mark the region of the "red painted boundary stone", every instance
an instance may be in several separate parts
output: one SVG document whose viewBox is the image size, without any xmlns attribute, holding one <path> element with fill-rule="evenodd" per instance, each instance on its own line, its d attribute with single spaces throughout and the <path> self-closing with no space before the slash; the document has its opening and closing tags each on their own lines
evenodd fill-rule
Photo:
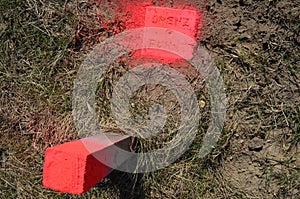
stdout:
<svg viewBox="0 0 300 199">
<path fill-rule="evenodd" d="M 157 34 L 151 30 L 148 32 L 146 31 L 144 35 L 143 42 L 144 49 L 137 51 L 133 54 L 136 58 L 134 59 L 152 59 L 159 60 L 163 63 L 171 63 L 184 58 L 179 56 L 163 50 L 159 50 L 156 48 L 161 48 L 177 50 L 183 51 L 188 54 L 191 59 L 195 46 L 193 44 L 185 43 L 183 38 L 176 41 L 172 40 L 172 31 L 177 31 L 192 38 L 196 40 L 197 30 L 197 26 L 200 20 L 200 14 L 196 10 L 188 9 L 177 9 L 164 7 L 146 6 L 145 20 L 144 27 L 149 27 L 164 28 L 168 30 L 163 34 Z"/>
<path fill-rule="evenodd" d="M 43 174 L 43 186 L 60 192 L 65 192 L 73 194 L 81 194 L 87 191 L 94 186 L 111 172 L 113 170 L 96 159 L 97 155 L 101 155 L 102 158 L 113 160 L 113 158 L 117 152 L 112 149 L 112 145 L 115 145 L 125 150 L 130 150 L 131 139 L 130 136 L 122 135 L 112 134 L 107 136 L 111 142 L 105 141 L 99 136 L 88 137 L 83 139 L 65 143 L 60 145 L 49 148 L 46 150 Z M 89 149 L 86 148 L 87 144 Z"/>
</svg>

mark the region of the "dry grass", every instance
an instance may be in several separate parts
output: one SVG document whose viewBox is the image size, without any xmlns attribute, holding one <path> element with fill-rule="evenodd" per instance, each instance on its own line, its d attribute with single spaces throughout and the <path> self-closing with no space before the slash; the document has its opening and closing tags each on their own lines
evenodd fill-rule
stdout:
<svg viewBox="0 0 300 199">
<path fill-rule="evenodd" d="M 228 101 L 227 119 L 222 138 L 213 152 L 203 160 L 196 159 L 202 136 L 206 131 L 210 115 L 209 97 L 205 90 L 205 84 L 199 79 L 187 78 L 197 91 L 196 96 L 207 103 L 201 110 L 202 116 L 198 134 L 189 151 L 172 165 L 162 170 L 142 175 L 133 175 L 116 172 L 88 192 L 80 196 L 61 194 L 43 188 L 41 184 L 44 151 L 48 147 L 77 138 L 72 119 L 71 99 L 73 82 L 84 55 L 97 43 L 125 29 L 122 19 L 108 12 L 109 8 L 115 8 L 116 4 L 102 1 L 102 8 L 97 7 L 98 1 L 63 1 L 59 4 L 55 1 L 33 0 L 1 0 L 0 5 L 0 110 L 0 198 L 185 198 L 298 198 L 300 187 L 300 160 L 299 155 L 300 125 L 300 59 L 299 34 L 300 30 L 299 5 L 291 1 L 256 1 L 252 5 L 249 0 L 239 1 L 209 1 L 206 7 L 207 17 L 206 32 L 200 40 L 212 53 L 224 79 Z M 154 103 L 165 104 L 169 115 L 167 123 L 162 134 L 154 139 L 141 139 L 137 141 L 136 150 L 145 151 L 162 147 L 161 143 L 171 139 L 178 124 L 178 115 L 172 113 L 181 111 L 175 98 L 162 87 L 145 86 L 141 88 L 131 100 L 131 111 L 134 119 L 138 122 L 144 123 L 150 106 Z M 130 68 L 129 60 L 125 57 L 117 60 L 108 68 L 106 75 L 99 83 L 97 93 L 97 110 L 101 127 L 107 131 L 119 131 L 110 113 L 110 99 L 113 87 L 120 76 Z M 259 152 L 248 152 L 248 142 L 255 137 L 261 138 L 265 142 L 263 150 Z M 250 186 L 243 178 L 249 178 L 253 180 Z M 156 3 L 167 5 L 162 0 Z M 117 182 L 126 181 L 125 185 Z M 159 95 L 162 91 L 167 95 Z"/>
</svg>

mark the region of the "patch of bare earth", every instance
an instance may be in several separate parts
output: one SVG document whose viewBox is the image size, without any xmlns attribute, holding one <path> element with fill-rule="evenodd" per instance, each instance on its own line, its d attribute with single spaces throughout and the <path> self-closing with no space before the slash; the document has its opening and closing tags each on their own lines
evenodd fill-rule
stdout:
<svg viewBox="0 0 300 199">
<path fill-rule="evenodd" d="M 298 198 L 300 193 L 299 154 L 298 138 L 296 143 L 294 138 L 299 136 L 300 77 L 299 58 L 300 51 L 299 40 L 300 3 L 295 1 L 276 1 L 232 0 L 224 1 L 208 1 L 208 14 L 215 23 L 210 26 L 209 19 L 206 28 L 210 29 L 211 35 L 203 40 L 210 51 L 214 54 L 226 82 L 228 102 L 228 116 L 225 129 L 230 134 L 230 139 L 226 148 L 215 168 L 210 168 L 207 177 L 212 186 L 207 191 L 203 198 Z"/>
</svg>

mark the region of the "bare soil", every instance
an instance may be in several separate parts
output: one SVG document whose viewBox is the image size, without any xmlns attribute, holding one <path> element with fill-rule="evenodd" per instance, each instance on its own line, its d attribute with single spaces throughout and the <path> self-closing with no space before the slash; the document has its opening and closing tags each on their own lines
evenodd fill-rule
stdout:
<svg viewBox="0 0 300 199">
<path fill-rule="evenodd" d="M 299 134 L 299 119 L 292 119 L 294 113 L 299 116 L 299 76 L 299 4 L 294 1 L 274 1 L 230 0 L 228 1 L 210 1 L 208 5 L 209 9 L 208 16 L 215 18 L 209 27 L 211 34 L 203 41 L 219 61 L 224 77 L 227 82 L 227 92 L 229 105 L 228 110 L 228 119 L 225 127 L 231 134 L 225 154 L 216 169 L 211 171 L 212 179 L 216 184 L 203 198 L 299 198 L 299 192 L 299 164 L 299 144 L 291 141 L 295 134 Z"/>
</svg>

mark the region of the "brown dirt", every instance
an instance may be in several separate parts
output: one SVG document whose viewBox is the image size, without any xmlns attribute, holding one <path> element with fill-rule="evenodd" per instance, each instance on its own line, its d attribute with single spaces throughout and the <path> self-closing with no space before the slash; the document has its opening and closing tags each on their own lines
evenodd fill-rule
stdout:
<svg viewBox="0 0 300 199">
<path fill-rule="evenodd" d="M 291 1 L 271 1 L 233 0 L 226 1 L 208 1 L 208 16 L 214 18 L 213 23 L 207 27 L 211 32 L 210 36 L 204 39 L 207 47 L 215 55 L 227 83 L 227 93 L 229 105 L 228 110 L 228 117 L 225 128 L 230 132 L 230 140 L 225 154 L 215 170 L 209 172 L 213 177 L 214 187 L 205 194 L 204 198 L 298 198 L 299 194 L 299 145 L 288 142 L 294 134 L 299 134 L 299 121 L 291 118 L 291 114 L 299 114 L 300 93 L 299 88 L 300 83 L 299 62 L 299 2 Z M 258 151 L 251 150 L 254 146 Z"/>
</svg>

